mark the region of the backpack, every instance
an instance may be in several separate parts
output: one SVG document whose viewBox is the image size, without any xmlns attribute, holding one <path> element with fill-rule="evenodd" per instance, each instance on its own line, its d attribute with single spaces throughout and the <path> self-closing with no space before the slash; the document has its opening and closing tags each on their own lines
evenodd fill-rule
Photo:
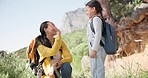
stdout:
<svg viewBox="0 0 148 78">
<path fill-rule="evenodd" d="M 117 37 L 116 35 L 117 35 L 115 30 L 113 26 L 110 24 L 101 19 L 102 21 L 102 35 L 104 38 L 104 44 L 102 40 L 100 40 L 100 45 L 103 46 L 104 49 L 107 54 L 116 54 L 117 48 L 117 39 L 116 41 Z M 90 24 L 90 26 L 92 31 L 95 35 L 95 32 L 93 24 L 93 17 Z"/>
<path fill-rule="evenodd" d="M 35 40 L 33 39 L 29 45 L 28 49 L 27 50 L 28 57 L 29 63 L 31 69 L 33 74 L 39 78 L 41 78 L 41 77 L 44 73 L 43 68 L 41 66 L 44 60 L 43 58 L 43 61 L 39 62 L 39 55 L 37 50 L 34 51 Z"/>
</svg>

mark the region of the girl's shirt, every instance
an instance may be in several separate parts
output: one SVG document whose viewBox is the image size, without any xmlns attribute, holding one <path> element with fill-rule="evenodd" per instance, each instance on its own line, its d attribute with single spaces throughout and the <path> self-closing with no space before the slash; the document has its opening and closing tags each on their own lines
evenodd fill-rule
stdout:
<svg viewBox="0 0 148 78">
<path fill-rule="evenodd" d="M 93 18 L 89 20 L 87 31 L 88 39 L 88 43 L 89 47 L 91 50 L 95 50 L 96 52 L 100 49 L 101 45 L 100 46 L 100 41 L 102 38 L 102 20 L 97 16 L 93 17 Z M 95 31 L 95 35 L 94 33 L 91 29 L 90 25 L 91 21 L 93 21 L 93 26 Z"/>
</svg>

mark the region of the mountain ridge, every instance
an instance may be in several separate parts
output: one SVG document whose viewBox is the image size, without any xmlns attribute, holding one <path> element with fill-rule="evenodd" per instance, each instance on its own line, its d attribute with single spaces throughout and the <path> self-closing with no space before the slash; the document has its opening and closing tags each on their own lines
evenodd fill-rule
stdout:
<svg viewBox="0 0 148 78">
<path fill-rule="evenodd" d="M 75 30 L 80 30 L 78 29 L 86 28 L 87 23 L 88 19 L 85 13 L 85 9 L 83 8 L 79 8 L 76 10 L 67 12 L 63 15 L 62 20 L 62 26 L 60 27 L 61 31 L 63 34 L 71 32 Z"/>
</svg>

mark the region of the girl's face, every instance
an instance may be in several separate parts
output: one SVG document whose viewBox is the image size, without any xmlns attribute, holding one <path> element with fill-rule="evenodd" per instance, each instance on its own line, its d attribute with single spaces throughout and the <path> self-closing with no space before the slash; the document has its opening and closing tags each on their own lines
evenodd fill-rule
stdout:
<svg viewBox="0 0 148 78">
<path fill-rule="evenodd" d="M 95 7 L 92 8 L 88 6 L 85 7 L 86 11 L 86 16 L 87 14 L 88 18 L 92 18 L 95 14 L 96 16 L 96 12 Z"/>
<path fill-rule="evenodd" d="M 52 22 L 48 22 L 48 27 L 44 29 L 46 33 L 46 34 L 50 34 L 54 36 L 55 35 L 57 34 L 58 29 Z"/>
</svg>

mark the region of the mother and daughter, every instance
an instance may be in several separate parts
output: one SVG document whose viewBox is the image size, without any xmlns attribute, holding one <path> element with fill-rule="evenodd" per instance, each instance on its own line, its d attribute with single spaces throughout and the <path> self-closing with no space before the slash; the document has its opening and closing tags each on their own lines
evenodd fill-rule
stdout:
<svg viewBox="0 0 148 78">
<path fill-rule="evenodd" d="M 28 53 L 33 53 L 37 52 L 36 56 L 37 55 L 39 56 L 39 60 L 38 58 L 39 63 L 42 63 L 41 66 L 44 72 L 42 73 L 40 77 L 43 78 L 58 78 L 59 74 L 62 78 L 71 78 L 72 68 L 70 64 L 72 61 L 72 56 L 69 51 L 66 45 L 62 39 L 60 30 L 51 22 L 49 21 L 44 21 L 40 26 L 40 31 L 41 35 L 40 35 L 33 40 L 30 45 L 33 44 L 33 51 L 31 46 L 30 48 L 29 46 Z M 91 66 L 90 64 L 91 70 L 91 77 L 94 78 L 105 78 L 105 72 L 104 63 L 106 55 L 104 48 L 101 46 L 99 41 L 103 39 L 102 34 L 102 26 L 103 14 L 102 12 L 103 10 L 100 3 L 96 0 L 91 0 L 85 5 L 86 13 L 89 19 L 87 31 L 88 43 L 90 60 Z M 95 35 L 92 31 L 90 27 L 90 22 L 93 21 L 94 31 L 95 29 Z M 31 64 L 31 68 L 34 69 L 34 66 L 33 68 Z M 30 55 L 28 54 L 28 58 Z M 29 61 L 32 62 L 34 61 Z M 30 59 L 32 59 L 31 57 Z"/>
</svg>

